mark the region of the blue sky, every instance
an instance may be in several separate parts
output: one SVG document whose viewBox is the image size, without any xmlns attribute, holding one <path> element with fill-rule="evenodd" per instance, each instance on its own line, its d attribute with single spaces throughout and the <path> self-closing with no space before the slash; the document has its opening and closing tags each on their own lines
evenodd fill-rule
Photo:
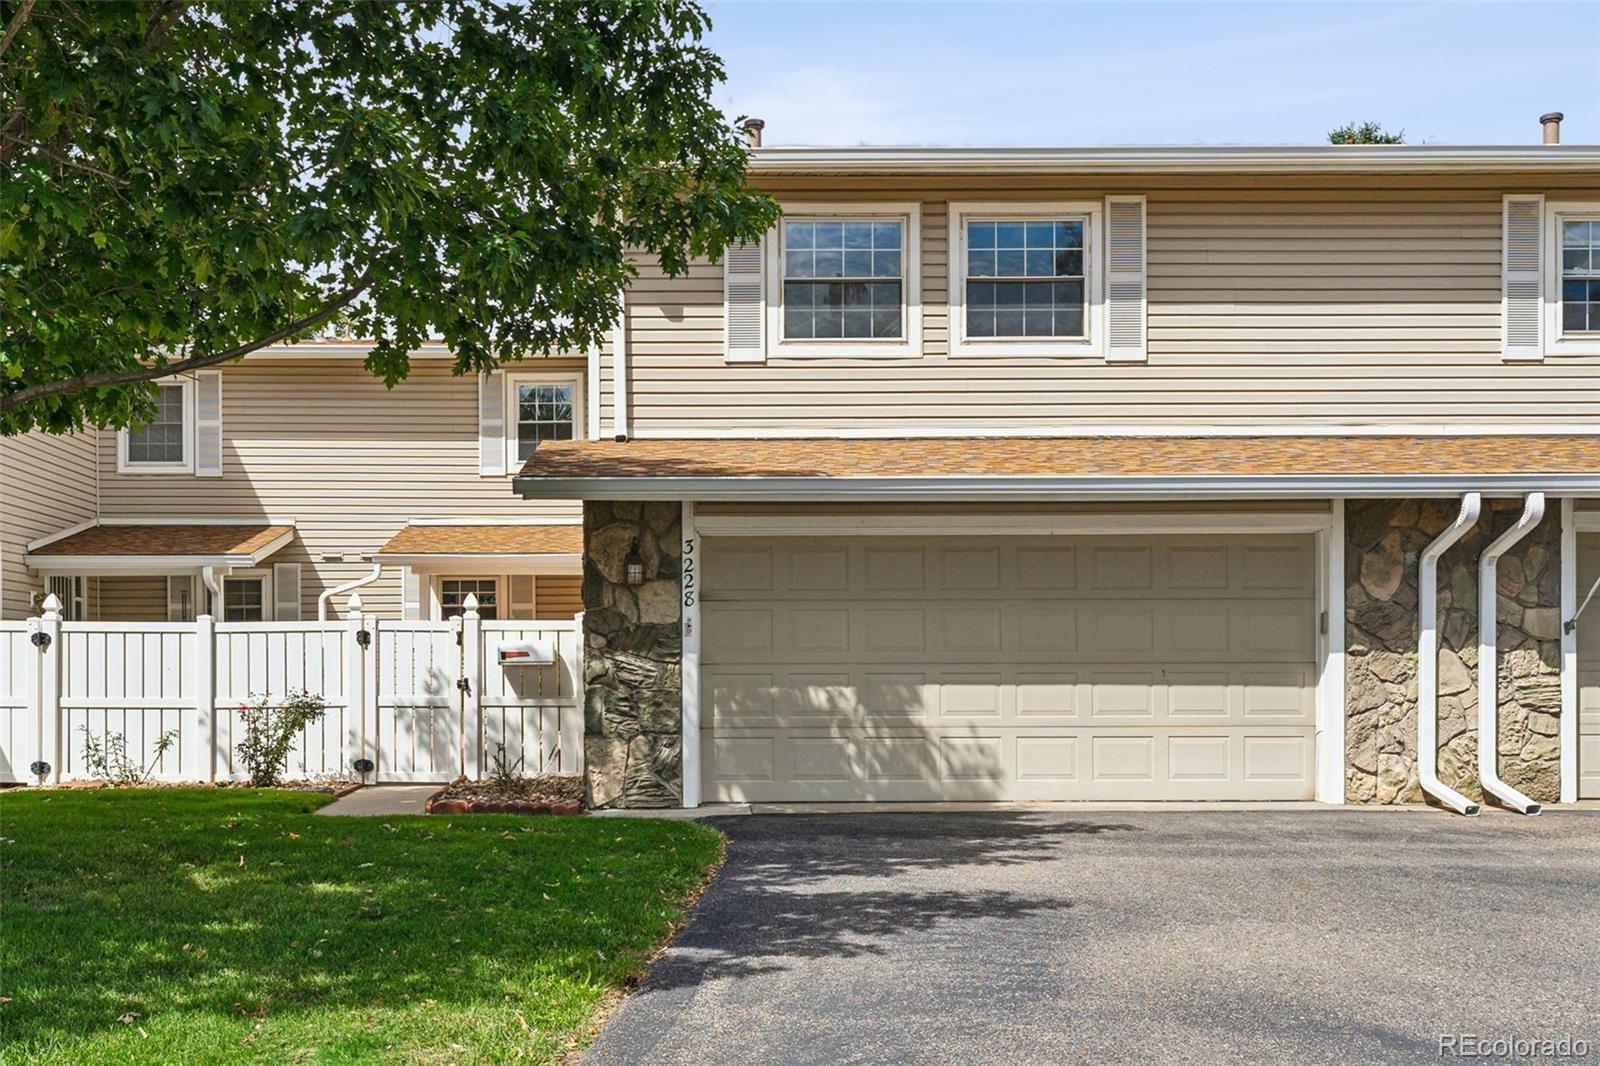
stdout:
<svg viewBox="0 0 1600 1066">
<path fill-rule="evenodd" d="M 1563 142 L 1600 144 L 1600 0 L 1553 3 L 891 3 L 757 2 L 753 0 L 710 0 L 711 44 L 725 59 L 729 77 L 717 102 L 729 112 L 765 118 L 767 144 L 1065 145 L 1319 142 L 1345 121 L 1372 119 L 1405 132 L 1407 142 L 1525 144 L 1539 140 L 1538 115 L 1550 109 L 1564 111 Z"/>
</svg>

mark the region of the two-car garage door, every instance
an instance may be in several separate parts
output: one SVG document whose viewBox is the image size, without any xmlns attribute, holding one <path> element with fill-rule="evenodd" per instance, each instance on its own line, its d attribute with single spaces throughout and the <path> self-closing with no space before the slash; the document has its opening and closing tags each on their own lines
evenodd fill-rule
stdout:
<svg viewBox="0 0 1600 1066">
<path fill-rule="evenodd" d="M 1313 796 L 1315 667 L 1317 647 L 1314 540 L 1309 534 L 1244 536 L 711 538 L 705 542 L 702 653 L 704 790 L 707 800 L 1148 799 L 1309 799 Z"/>
</svg>

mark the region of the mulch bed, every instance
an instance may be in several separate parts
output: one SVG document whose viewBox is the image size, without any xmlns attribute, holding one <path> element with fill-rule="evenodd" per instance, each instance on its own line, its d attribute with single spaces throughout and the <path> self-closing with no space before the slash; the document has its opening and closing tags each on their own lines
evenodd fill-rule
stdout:
<svg viewBox="0 0 1600 1066">
<path fill-rule="evenodd" d="M 576 775 L 545 775 L 519 778 L 503 785 L 492 780 L 478 781 L 459 778 L 428 799 L 424 809 L 428 814 L 465 814 L 472 813 L 577 815 L 583 810 L 583 779 Z"/>
</svg>

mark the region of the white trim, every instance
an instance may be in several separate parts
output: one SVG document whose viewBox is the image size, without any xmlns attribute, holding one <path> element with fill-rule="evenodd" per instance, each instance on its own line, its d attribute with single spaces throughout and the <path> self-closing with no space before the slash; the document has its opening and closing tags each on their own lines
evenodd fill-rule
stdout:
<svg viewBox="0 0 1600 1066">
<path fill-rule="evenodd" d="M 501 518 L 471 517 L 467 518 L 412 517 L 407 520 L 409 526 L 524 526 L 530 527 L 564 525 L 582 525 L 582 516 L 551 516 L 532 518 L 525 517 Z"/>
<path fill-rule="evenodd" d="M 1303 475 L 1281 476 L 1241 475 L 1153 477 L 991 477 L 861 478 L 789 477 L 768 478 L 616 477 L 549 478 L 523 475 L 513 479 L 513 490 L 524 497 L 599 500 L 674 500 L 691 496 L 702 501 L 738 499 L 795 502 L 852 499 L 919 501 L 977 500 L 1071 500 L 1295 499 L 1402 496 L 1445 498 L 1475 491 L 1488 495 L 1512 495 L 1535 491 L 1586 496 L 1600 495 L 1600 471 L 1584 474 L 1525 474 Z"/>
<path fill-rule="evenodd" d="M 1594 423 L 1573 422 L 1492 424 L 1455 423 L 1307 424 L 1266 424 L 1258 425 L 1085 423 L 1061 425 L 985 425 L 961 426 L 956 434 L 951 423 L 905 421 L 892 427 L 788 425 L 750 428 L 698 428 L 683 430 L 644 430 L 633 433 L 633 439 L 695 440 L 700 439 L 920 439 L 935 438 L 958 442 L 963 439 L 993 437 L 1022 438 L 1151 437 L 1225 438 L 1296 436 L 1321 437 L 1531 435 L 1594 435 Z"/>
<path fill-rule="evenodd" d="M 629 432 L 628 332 L 629 328 L 625 293 L 619 300 L 617 320 L 612 330 L 613 420 L 613 437 L 626 437 Z"/>
<path fill-rule="evenodd" d="M 1600 167 L 1600 148 L 1587 145 L 1550 145 L 1460 146 L 1436 145 L 1356 146 L 1311 145 L 1305 146 L 1178 146 L 997 148 L 773 147 L 752 150 L 748 169 L 754 174 L 811 173 L 1067 174 L 1072 173 L 1275 173 L 1305 171 L 1360 172 L 1580 171 Z"/>
<path fill-rule="evenodd" d="M 229 525 L 294 526 L 297 520 L 293 518 L 253 517 L 178 517 L 156 516 L 103 516 L 97 520 L 100 525 L 111 526 L 138 526 Z"/>
<path fill-rule="evenodd" d="M 128 458 L 128 428 L 122 428 L 117 431 L 116 446 L 116 468 L 119 475 L 168 475 L 193 473 L 196 448 L 196 408 L 195 379 L 190 376 L 175 376 L 159 379 L 154 383 L 159 387 L 179 387 L 182 391 L 183 417 L 182 439 L 183 457 L 182 462 L 130 462 Z"/>
<path fill-rule="evenodd" d="M 1239 514 L 1227 512 L 1107 515 L 751 515 L 698 515 L 697 526 L 700 535 L 733 537 L 808 536 L 1028 536 L 1051 535 L 1092 536 L 1179 534 L 1323 533 L 1333 528 L 1334 518 L 1330 511 L 1311 511 L 1300 513 Z"/>
<path fill-rule="evenodd" d="M 1319 671 L 1316 686 L 1316 799 L 1324 804 L 1343 805 L 1346 799 L 1346 780 L 1345 603 L 1345 502 L 1341 497 L 1332 501 L 1328 527 L 1317 534 L 1320 575 L 1318 602 L 1320 636 Z"/>
<path fill-rule="evenodd" d="M 509 472 L 520 470 L 524 460 L 518 457 L 519 439 L 518 415 L 519 411 L 518 391 L 520 386 L 531 385 L 571 386 L 572 402 L 573 440 L 583 440 L 585 435 L 584 417 L 585 409 L 583 374 L 576 372 L 566 371 L 544 372 L 517 370 L 504 372 L 504 388 L 502 417 L 505 454 L 505 470 Z"/>
<path fill-rule="evenodd" d="M 1103 202 L 1093 201 L 1035 202 L 999 201 L 950 202 L 948 227 L 949 297 L 949 353 L 951 357 L 1103 357 L 1105 353 L 1105 266 L 1101 251 L 1103 247 Z M 1081 338 L 1034 338 L 967 340 L 965 333 L 965 289 L 967 281 L 966 222 L 974 217 L 978 220 L 1053 220 L 1082 218 L 1085 223 L 1085 336 Z"/>
<path fill-rule="evenodd" d="M 1559 769 L 1559 803 L 1577 802 L 1579 778 L 1579 713 L 1577 631 L 1567 631 L 1565 623 L 1572 619 L 1577 609 L 1578 534 L 1582 530 L 1575 500 L 1569 497 L 1560 500 L 1559 591 L 1558 617 L 1563 624 L 1560 640 L 1560 670 Z M 1600 530 L 1600 512 L 1587 512 L 1595 520 L 1594 527 Z"/>
<path fill-rule="evenodd" d="M 587 440 L 601 440 L 601 353 L 598 345 L 594 345 L 589 350 L 587 358 L 586 372 L 587 411 L 586 409 Z"/>
<path fill-rule="evenodd" d="M 97 526 L 99 519 L 89 519 L 62 530 L 31 541 L 25 544 L 25 553 L 35 551 L 40 548 Z"/>
<path fill-rule="evenodd" d="M 702 543 L 693 500 L 682 503 L 682 577 L 680 590 L 682 618 L 681 713 L 682 805 L 687 808 L 699 807 L 703 787 L 701 762 L 702 724 L 701 654 L 702 636 L 700 598 L 704 587 Z"/>
<path fill-rule="evenodd" d="M 1551 357 L 1600 355 L 1600 334 L 1564 336 L 1562 328 L 1562 307 L 1561 274 L 1562 252 L 1560 226 L 1564 215 L 1589 215 L 1600 221 L 1600 201 L 1546 201 L 1544 211 L 1544 308 L 1544 354 Z"/>
<path fill-rule="evenodd" d="M 767 338 L 767 361 L 788 358 L 906 359 L 923 357 L 923 309 L 921 291 L 921 202 L 846 203 L 816 202 L 783 202 L 784 221 L 874 218 L 899 220 L 904 224 L 902 294 L 903 332 L 902 340 L 784 340 L 781 301 L 784 286 L 782 222 L 765 243 L 766 275 L 773 282 L 765 287 Z"/>
</svg>

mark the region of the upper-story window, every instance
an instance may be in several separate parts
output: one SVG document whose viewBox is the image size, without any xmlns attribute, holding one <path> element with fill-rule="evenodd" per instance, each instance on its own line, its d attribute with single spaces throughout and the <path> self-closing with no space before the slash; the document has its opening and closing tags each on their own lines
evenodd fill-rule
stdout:
<svg viewBox="0 0 1600 1066">
<path fill-rule="evenodd" d="M 1561 308 L 1561 334 L 1600 334 L 1600 213 L 1593 217 L 1563 215 L 1559 217 Z"/>
<path fill-rule="evenodd" d="M 974 338 L 1084 337 L 1086 324 L 1085 263 L 1086 220 L 1081 217 L 1037 220 L 966 218 L 966 337 Z"/>
<path fill-rule="evenodd" d="M 787 221 L 783 224 L 783 336 L 785 340 L 899 339 L 903 337 L 904 224 L 901 220 L 847 219 Z"/>
<path fill-rule="evenodd" d="M 951 351 L 958 355 L 989 354 L 1035 355 L 1098 354 L 1103 343 L 1098 326 L 1101 277 L 1095 267 L 1094 251 L 1099 247 L 1100 207 L 1095 204 L 951 204 Z"/>
<path fill-rule="evenodd" d="M 785 215 L 766 245 L 765 287 L 765 354 L 783 357 L 917 357 L 921 355 L 921 315 L 919 246 L 920 204 L 800 204 L 784 204 Z"/>
<path fill-rule="evenodd" d="M 124 430 L 119 436 L 119 469 L 124 472 L 186 472 L 193 469 L 193 456 L 195 417 L 193 381 L 185 379 L 158 384 L 155 415 L 148 423 Z"/>
<path fill-rule="evenodd" d="M 581 388 L 579 380 L 573 376 L 510 374 L 508 378 L 507 398 L 509 407 L 507 422 L 509 451 L 514 463 L 520 464 L 528 459 L 542 440 L 571 440 L 581 436 Z"/>
</svg>

